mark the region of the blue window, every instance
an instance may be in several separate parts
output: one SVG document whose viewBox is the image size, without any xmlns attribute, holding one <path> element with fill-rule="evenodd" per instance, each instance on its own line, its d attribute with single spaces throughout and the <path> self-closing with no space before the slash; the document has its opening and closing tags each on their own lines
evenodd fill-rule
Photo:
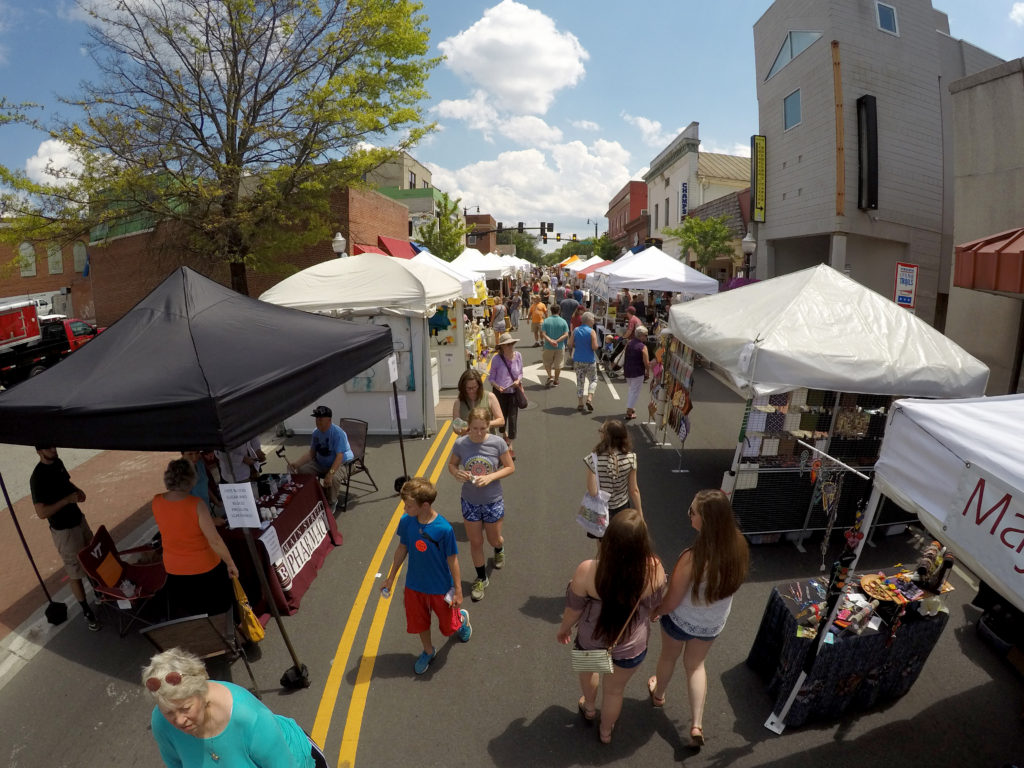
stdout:
<svg viewBox="0 0 1024 768">
<path fill-rule="evenodd" d="M 798 125 L 801 121 L 801 100 L 800 91 L 799 89 L 784 98 L 784 130 L 787 130 Z"/>
<path fill-rule="evenodd" d="M 821 32 L 803 31 L 790 31 L 787 35 L 767 76 L 766 80 L 771 78 L 794 58 L 801 53 L 822 36 Z"/>
<path fill-rule="evenodd" d="M 894 7 L 881 2 L 876 2 L 878 28 L 894 35 L 899 35 L 896 11 Z"/>
</svg>

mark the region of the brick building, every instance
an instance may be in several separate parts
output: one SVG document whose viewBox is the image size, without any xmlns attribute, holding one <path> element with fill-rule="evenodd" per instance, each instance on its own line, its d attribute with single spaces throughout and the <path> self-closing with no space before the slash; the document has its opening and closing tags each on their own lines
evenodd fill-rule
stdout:
<svg viewBox="0 0 1024 768">
<path fill-rule="evenodd" d="M 47 248 L 25 244 L 18 250 L 0 243 L 0 304 L 29 299 L 48 301 L 42 311 L 78 317 L 91 322 L 96 320 L 91 277 L 86 273 L 88 249 L 83 241 L 61 248 L 52 246 Z"/>
<path fill-rule="evenodd" d="M 723 283 L 736 276 L 743 269 L 744 257 L 741 243 L 747 232 L 751 222 L 750 201 L 750 188 L 730 193 L 690 210 L 687 217 L 702 219 L 725 217 L 725 222 L 732 235 L 732 254 L 713 260 L 708 267 L 707 274 Z M 691 259 L 686 259 L 691 266 L 696 266 Z"/>
<path fill-rule="evenodd" d="M 612 199 L 605 215 L 608 220 L 608 237 L 620 251 L 627 250 L 645 241 L 650 235 L 650 218 L 647 208 L 647 184 L 642 181 L 629 181 Z"/>
<path fill-rule="evenodd" d="M 466 224 L 472 228 L 471 232 L 467 234 L 467 247 L 476 249 L 483 253 L 496 252 L 496 220 L 489 214 L 465 214 Z"/>
</svg>

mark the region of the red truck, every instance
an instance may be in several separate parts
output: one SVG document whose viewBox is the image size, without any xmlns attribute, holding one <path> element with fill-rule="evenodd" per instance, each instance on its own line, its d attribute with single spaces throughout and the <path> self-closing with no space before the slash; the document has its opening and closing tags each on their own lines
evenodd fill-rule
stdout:
<svg viewBox="0 0 1024 768">
<path fill-rule="evenodd" d="M 8 388 L 21 381 L 44 371 L 93 338 L 102 330 L 79 319 L 56 315 L 38 315 L 36 306 L 31 301 L 0 307 L 0 386 Z"/>
</svg>

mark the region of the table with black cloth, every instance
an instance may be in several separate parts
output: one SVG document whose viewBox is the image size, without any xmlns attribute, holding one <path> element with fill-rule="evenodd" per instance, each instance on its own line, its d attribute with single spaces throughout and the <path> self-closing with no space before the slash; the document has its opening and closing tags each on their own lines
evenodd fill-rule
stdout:
<svg viewBox="0 0 1024 768">
<path fill-rule="evenodd" d="M 266 548 L 259 539 L 266 531 L 253 529 L 252 533 L 273 599 L 281 614 L 291 615 L 297 612 L 303 595 L 312 583 L 326 558 L 333 548 L 342 544 L 342 537 L 319 482 L 314 475 L 292 475 L 292 481 L 298 487 L 284 500 L 285 491 L 278 495 L 277 506 L 283 506 L 283 511 L 269 524 L 275 531 L 281 546 L 282 558 L 271 564 Z M 242 530 L 222 528 L 220 532 L 240 572 L 239 578 L 255 613 L 265 621 L 269 608 L 261 596 L 261 585 Z"/>
<path fill-rule="evenodd" d="M 930 617 L 918 612 L 920 603 L 910 602 L 891 643 L 889 627 L 883 623 L 878 631 L 867 628 L 859 635 L 834 627 L 834 643 L 822 642 L 820 652 L 784 720 L 787 726 L 795 727 L 813 720 L 834 721 L 846 713 L 866 710 L 882 702 L 900 697 L 912 687 L 948 621 L 948 613 L 943 610 Z M 797 636 L 797 615 L 802 607 L 789 597 L 794 581 L 773 588 L 746 664 L 766 679 L 769 693 L 774 697 L 772 712 L 781 711 L 803 667 L 812 639 Z M 803 596 L 814 589 L 810 580 L 799 582 Z"/>
</svg>

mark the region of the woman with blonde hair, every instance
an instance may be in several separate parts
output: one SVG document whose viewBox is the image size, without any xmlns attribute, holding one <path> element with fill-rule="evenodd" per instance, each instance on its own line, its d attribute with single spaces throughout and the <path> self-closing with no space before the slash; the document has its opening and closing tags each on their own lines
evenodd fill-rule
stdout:
<svg viewBox="0 0 1024 768">
<path fill-rule="evenodd" d="M 210 681 L 201 659 L 177 647 L 154 655 L 141 674 L 143 684 L 155 703 L 151 718 L 151 728 L 163 761 L 168 768 L 184 766 L 223 766 L 233 768 L 326 768 L 327 763 L 320 749 L 307 736 L 294 720 L 275 714 L 246 689 L 229 682 Z"/>
<path fill-rule="evenodd" d="M 621 712 L 625 686 L 647 654 L 651 612 L 661 601 L 665 591 L 666 576 L 660 561 L 654 552 L 644 518 L 637 510 L 628 509 L 613 517 L 600 543 L 598 557 L 579 564 L 567 588 L 564 614 L 555 639 L 563 645 L 570 643 L 572 627 L 577 626 L 575 646 L 587 650 L 610 648 L 614 668 L 612 674 L 579 673 L 579 682 L 582 694 L 578 701 L 578 708 L 585 721 L 595 721 L 598 686 L 602 688 L 599 736 L 602 743 L 610 743 L 613 728 Z"/>
<path fill-rule="evenodd" d="M 747 542 L 737 527 L 729 498 L 721 490 L 702 490 L 696 494 L 688 510 L 690 522 L 699 535 L 693 545 L 682 552 L 673 570 L 668 591 L 652 618 L 661 617 L 662 645 L 655 675 L 648 680 L 648 687 L 652 706 L 661 708 L 678 659 L 682 654 L 691 712 L 690 747 L 699 748 L 705 743 L 702 721 L 707 689 L 707 678 L 704 663 L 714 641 L 724 628 L 731 609 L 732 597 L 745 580 L 749 566 L 749 551 Z"/>
</svg>

